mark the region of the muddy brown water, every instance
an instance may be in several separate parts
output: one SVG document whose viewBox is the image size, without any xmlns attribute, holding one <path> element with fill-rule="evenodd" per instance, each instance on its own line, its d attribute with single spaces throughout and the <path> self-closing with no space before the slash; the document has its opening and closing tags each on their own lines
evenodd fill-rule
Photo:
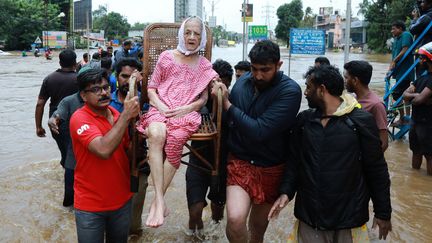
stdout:
<svg viewBox="0 0 432 243">
<path fill-rule="evenodd" d="M 34 118 L 34 108 L 42 80 L 48 74 L 58 68 L 58 56 L 51 61 L 30 56 L 24 58 L 17 55 L 0 57 L 0 123 L 0 242 L 77 242 L 74 218 L 72 209 L 61 207 L 63 188 L 63 171 L 59 163 L 59 152 L 47 129 L 47 138 L 38 138 L 35 133 Z M 388 238 L 387 242 L 432 242 L 432 230 L 429 223 L 432 217 L 432 177 L 426 175 L 424 164 L 420 170 L 411 170 L 410 165 L 410 153 L 407 140 L 391 142 L 386 154 L 392 183 L 391 192 L 393 211 L 392 217 L 393 229 Z M 186 231 L 188 216 L 185 192 L 185 167 L 181 166 L 167 194 L 167 204 L 170 208 L 171 213 L 166 219 L 165 225 L 158 229 L 145 228 L 141 237 L 131 239 L 131 242 L 227 242 L 225 235 L 225 222 L 215 226 L 210 223 L 210 211 L 206 208 L 203 215 L 205 225 L 204 236 L 200 238 L 189 236 Z M 290 203 L 277 220 L 270 222 L 265 238 L 265 242 L 285 242 L 295 219 L 293 215 L 293 203 Z M 390 57 L 386 55 L 351 54 L 350 60 L 358 59 L 370 61 L 374 67 L 372 88 L 382 94 L 384 85 L 382 81 L 386 71 Z M 313 62 L 315 56 L 292 56 L 289 75 L 302 85 L 304 82 L 302 75 Z M 235 65 L 241 58 L 241 47 L 234 48 L 214 48 L 213 59 L 222 58 Z M 339 67 L 343 67 L 343 53 L 327 53 L 328 58 Z M 286 51 L 282 49 L 283 71 L 288 73 L 288 56 Z M 380 242 L 377 238 L 377 231 L 370 230 L 370 236 L 373 242 Z M 146 220 L 149 204 L 145 201 L 143 219 Z M 152 199 L 154 195 L 153 188 L 149 186 L 147 197 Z M 48 108 L 46 108 L 43 123 L 46 130 Z M 78 50 L 79 61 L 83 52 Z M 303 101 L 302 110 L 308 105 Z"/>
</svg>

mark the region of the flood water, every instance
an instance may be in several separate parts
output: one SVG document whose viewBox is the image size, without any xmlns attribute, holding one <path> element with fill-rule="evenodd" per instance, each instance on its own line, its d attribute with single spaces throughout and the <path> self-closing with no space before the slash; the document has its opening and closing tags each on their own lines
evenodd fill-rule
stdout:
<svg viewBox="0 0 432 243">
<path fill-rule="evenodd" d="M 0 90 L 0 233 L 0 242 L 76 242 L 76 232 L 73 211 L 62 206 L 63 186 L 63 171 L 59 163 L 60 156 L 55 143 L 48 131 L 47 122 L 48 109 L 45 110 L 43 123 L 47 133 L 47 138 L 38 138 L 35 133 L 34 113 L 37 97 L 43 78 L 58 67 L 58 55 L 50 62 L 41 57 L 0 56 L 0 85 L 4 88 Z M 432 214 L 432 177 L 426 175 L 425 166 L 419 171 L 410 169 L 410 153 L 407 140 L 391 142 L 386 154 L 392 182 L 391 192 L 393 211 L 392 217 L 393 229 L 389 236 L 388 242 L 432 242 L 432 230 L 429 225 Z M 132 242 L 226 242 L 224 221 L 219 225 L 210 225 L 210 212 L 207 207 L 204 213 L 205 237 L 199 239 L 186 235 L 188 215 L 185 192 L 185 168 L 183 165 L 176 175 L 172 184 L 167 193 L 167 204 L 171 212 L 161 229 L 145 229 L 142 237 L 131 239 Z M 290 203 L 277 220 L 271 222 L 265 237 L 265 242 L 285 242 L 294 222 L 293 203 Z M 383 80 L 390 57 L 381 55 L 351 54 L 350 60 L 359 59 L 370 61 L 374 67 L 373 80 L 373 89 L 382 94 Z M 302 75 L 313 62 L 316 56 L 296 56 L 291 57 L 290 76 L 302 85 L 304 82 Z M 213 59 L 222 58 L 234 65 L 241 59 L 241 46 L 233 48 L 214 48 Z M 339 67 L 343 67 L 343 53 L 327 53 L 327 58 Z M 288 74 L 288 53 L 282 49 L 283 71 Z M 370 231 L 370 236 L 373 242 L 379 242 L 376 231 Z M 147 201 L 144 206 L 143 220 L 146 219 L 149 206 Z M 153 188 L 149 185 L 147 197 L 152 199 L 154 195 Z M 78 61 L 83 53 L 78 51 Z M 306 108 L 307 103 L 303 102 L 302 109 Z"/>
</svg>

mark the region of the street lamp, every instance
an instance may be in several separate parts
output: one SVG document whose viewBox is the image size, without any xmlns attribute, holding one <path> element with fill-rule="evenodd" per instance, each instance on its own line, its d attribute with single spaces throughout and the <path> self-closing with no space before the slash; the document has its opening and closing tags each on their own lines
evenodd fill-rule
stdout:
<svg viewBox="0 0 432 243">
<path fill-rule="evenodd" d="M 45 49 L 46 51 L 49 46 L 48 43 L 48 23 L 58 18 L 60 18 L 65 17 L 65 13 L 64 12 L 60 12 L 58 15 L 50 20 L 47 20 L 46 23 L 45 29 L 46 27 L 45 34 Z"/>
</svg>

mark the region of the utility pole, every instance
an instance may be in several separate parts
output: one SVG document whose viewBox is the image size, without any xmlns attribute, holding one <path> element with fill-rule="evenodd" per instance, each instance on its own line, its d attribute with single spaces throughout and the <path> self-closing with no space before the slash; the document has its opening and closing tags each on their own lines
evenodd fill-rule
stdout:
<svg viewBox="0 0 432 243">
<path fill-rule="evenodd" d="M 72 0 L 70 0 L 69 11 L 69 29 L 68 42 L 68 46 L 73 50 L 75 50 L 74 39 L 73 30 L 74 32 L 74 1 Z"/>
<path fill-rule="evenodd" d="M 214 14 L 215 4 L 214 0 L 212 0 L 211 5 L 211 16 L 214 17 Z"/>
<path fill-rule="evenodd" d="M 274 7 L 272 5 L 271 6 L 267 0 L 267 4 L 262 8 L 264 9 L 262 13 L 265 20 L 265 25 L 267 25 L 269 31 L 271 28 L 271 17 L 272 19 L 274 15 L 273 11 Z"/>
<path fill-rule="evenodd" d="M 89 59 L 90 60 L 91 60 L 91 56 L 89 50 L 90 33 L 89 26 L 89 18 L 90 12 L 87 12 L 86 17 L 87 34 L 87 51 Z"/>
<path fill-rule="evenodd" d="M 45 34 L 43 39 L 45 40 L 45 44 L 44 45 L 45 51 L 47 51 L 48 43 L 48 35 L 47 37 L 48 33 L 48 0 L 43 1 L 45 2 Z"/>
<path fill-rule="evenodd" d="M 242 8 L 242 13 L 243 19 L 242 17 L 243 25 L 243 49 L 242 60 L 245 61 L 246 59 L 247 54 L 248 36 L 248 25 L 246 21 L 246 4 L 250 3 L 249 2 L 249 0 L 244 0 Z"/>
<path fill-rule="evenodd" d="M 349 60 L 350 42 L 350 37 L 351 19 L 351 0 L 347 0 L 346 17 L 345 37 L 344 54 L 344 63 L 347 63 Z"/>
</svg>

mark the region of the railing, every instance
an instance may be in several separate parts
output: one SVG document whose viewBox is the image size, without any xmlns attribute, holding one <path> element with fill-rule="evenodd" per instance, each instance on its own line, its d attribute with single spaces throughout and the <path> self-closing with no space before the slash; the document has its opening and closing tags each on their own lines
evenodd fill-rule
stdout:
<svg viewBox="0 0 432 243">
<path fill-rule="evenodd" d="M 385 78 L 385 93 L 383 98 L 385 106 L 387 110 L 387 118 L 389 125 L 393 122 L 398 114 L 395 111 L 398 107 L 402 101 L 403 97 L 402 96 L 397 100 L 394 103 L 390 104 L 390 95 L 393 93 L 394 89 L 400 85 L 419 62 L 419 59 L 416 59 L 412 65 L 407 69 L 399 80 L 397 80 L 395 84 L 391 87 L 391 76 L 400 69 L 401 65 L 405 59 L 412 55 L 413 50 L 424 37 L 428 31 L 432 28 L 432 20 L 428 25 L 408 49 L 405 53 L 401 59 L 397 64 L 394 69 L 388 72 Z M 403 125 L 396 126 L 397 130 L 393 127 L 389 128 L 389 135 L 392 140 L 403 138 L 406 133 L 408 132 L 410 127 L 409 124 L 401 124 Z M 409 120 L 411 118 L 408 116 L 404 117 Z M 400 119 L 404 119 L 401 116 Z"/>
</svg>

